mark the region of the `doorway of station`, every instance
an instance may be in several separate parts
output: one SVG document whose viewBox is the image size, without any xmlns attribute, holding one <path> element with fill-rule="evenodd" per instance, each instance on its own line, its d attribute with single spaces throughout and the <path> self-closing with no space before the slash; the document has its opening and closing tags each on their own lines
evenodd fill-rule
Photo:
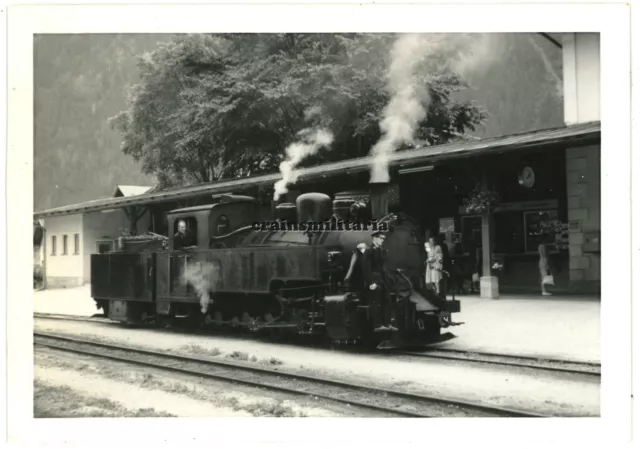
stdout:
<svg viewBox="0 0 640 449">
<path fill-rule="evenodd" d="M 420 224 L 424 233 L 424 237 L 440 235 L 441 220 L 445 220 L 446 224 L 456 229 L 460 229 L 459 208 L 465 196 L 472 190 L 476 183 L 475 175 L 463 165 L 457 166 L 446 164 L 435 167 L 431 170 L 400 175 L 400 198 L 401 208 L 403 212 L 415 218 Z"/>
</svg>

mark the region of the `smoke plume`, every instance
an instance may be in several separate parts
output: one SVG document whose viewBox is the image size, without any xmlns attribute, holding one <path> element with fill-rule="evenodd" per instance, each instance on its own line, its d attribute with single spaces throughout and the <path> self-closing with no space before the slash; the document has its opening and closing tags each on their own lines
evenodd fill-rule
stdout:
<svg viewBox="0 0 640 449">
<path fill-rule="evenodd" d="M 464 40 L 464 36 L 460 36 L 459 38 L 463 47 L 468 45 L 467 51 L 461 53 L 455 58 L 449 62 L 452 70 L 463 79 L 480 75 L 487 76 L 486 71 L 494 64 L 500 61 L 504 54 L 511 51 L 506 45 L 504 35 L 495 33 L 478 34 L 473 34 L 473 41 L 467 44 Z M 447 39 L 449 42 L 458 40 L 456 36 L 452 36 Z"/>
<path fill-rule="evenodd" d="M 297 178 L 296 168 L 303 159 L 316 153 L 322 147 L 330 145 L 333 141 L 333 135 L 329 130 L 320 128 L 307 128 L 298 133 L 299 140 L 286 148 L 286 158 L 280 165 L 280 171 L 282 175 L 282 179 L 277 182 L 274 187 L 274 200 L 278 200 L 280 196 L 288 192 L 287 186 L 295 182 Z M 308 118 L 319 113 L 316 107 L 306 113 Z"/>
<path fill-rule="evenodd" d="M 371 153 L 374 159 L 371 174 L 371 182 L 389 182 L 388 166 L 389 156 L 403 143 L 413 141 L 414 135 L 418 125 L 426 116 L 426 110 L 429 99 L 428 90 L 423 86 L 417 84 L 414 78 L 417 65 L 422 61 L 429 48 L 429 43 L 424 35 L 410 34 L 403 34 L 396 40 L 391 53 L 392 60 L 389 71 L 388 89 L 391 96 L 390 101 L 383 111 L 383 117 L 379 124 L 383 135 L 372 149 Z"/>
<path fill-rule="evenodd" d="M 210 297 L 210 292 L 213 288 L 215 278 L 218 276 L 218 268 L 211 263 L 203 262 L 201 263 L 192 264 L 187 266 L 183 275 L 184 281 L 192 286 L 200 299 L 201 310 L 204 315 L 207 312 L 209 305 L 213 303 Z"/>
</svg>

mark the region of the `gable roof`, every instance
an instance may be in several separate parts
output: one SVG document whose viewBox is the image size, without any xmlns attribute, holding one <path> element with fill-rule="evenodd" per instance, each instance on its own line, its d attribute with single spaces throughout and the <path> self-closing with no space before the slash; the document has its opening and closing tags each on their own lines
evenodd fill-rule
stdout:
<svg viewBox="0 0 640 449">
<path fill-rule="evenodd" d="M 150 192 L 154 188 L 150 186 L 142 186 L 122 185 L 118 185 L 115 189 L 113 196 L 114 198 L 123 197 L 127 197 L 145 194 Z"/>
</svg>

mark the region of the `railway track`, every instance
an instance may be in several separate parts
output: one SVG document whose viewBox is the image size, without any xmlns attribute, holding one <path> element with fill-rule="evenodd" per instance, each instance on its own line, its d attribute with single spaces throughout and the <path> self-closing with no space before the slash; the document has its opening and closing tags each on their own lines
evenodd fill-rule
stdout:
<svg viewBox="0 0 640 449">
<path fill-rule="evenodd" d="M 62 314 L 40 313 L 33 313 L 34 318 L 45 319 L 68 321 L 94 322 L 109 323 L 115 323 L 107 318 L 102 314 L 95 314 L 91 316 L 68 315 Z"/>
<path fill-rule="evenodd" d="M 393 354 L 417 358 L 433 359 L 467 363 L 493 365 L 507 366 L 560 373 L 601 377 L 601 364 L 595 363 L 561 360 L 557 359 L 520 356 L 483 352 L 474 352 L 445 348 L 439 348 L 420 351 L 392 351 Z M 119 324 L 97 314 L 91 317 L 58 314 L 34 313 L 34 318 L 73 321 L 105 323 L 115 325 Z M 181 329 L 172 329 L 173 333 Z"/>
<path fill-rule="evenodd" d="M 417 352 L 415 351 L 394 351 L 395 354 L 422 358 L 492 365 L 508 366 L 561 373 L 601 377 L 601 368 L 600 364 L 594 363 L 569 361 L 554 359 L 507 355 L 481 352 L 469 352 L 460 350 L 448 349 L 444 348 Z"/>
<path fill-rule="evenodd" d="M 63 336 L 39 332 L 34 332 L 34 345 L 60 351 L 146 367 L 219 381 L 230 382 L 269 391 L 275 391 L 289 395 L 311 397 L 362 409 L 388 416 L 417 417 L 545 417 L 545 415 L 524 411 L 436 396 L 419 394 L 288 372 L 277 369 L 199 357 L 182 355 Z"/>
</svg>

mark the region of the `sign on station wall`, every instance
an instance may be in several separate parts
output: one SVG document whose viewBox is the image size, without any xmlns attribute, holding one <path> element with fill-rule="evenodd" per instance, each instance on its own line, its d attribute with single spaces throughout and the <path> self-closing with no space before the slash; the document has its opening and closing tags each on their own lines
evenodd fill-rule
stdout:
<svg viewBox="0 0 640 449">
<path fill-rule="evenodd" d="M 452 217 L 448 218 L 441 218 L 439 221 L 439 233 L 445 234 L 447 233 L 451 233 L 455 232 L 455 229 L 454 218 Z"/>
</svg>

